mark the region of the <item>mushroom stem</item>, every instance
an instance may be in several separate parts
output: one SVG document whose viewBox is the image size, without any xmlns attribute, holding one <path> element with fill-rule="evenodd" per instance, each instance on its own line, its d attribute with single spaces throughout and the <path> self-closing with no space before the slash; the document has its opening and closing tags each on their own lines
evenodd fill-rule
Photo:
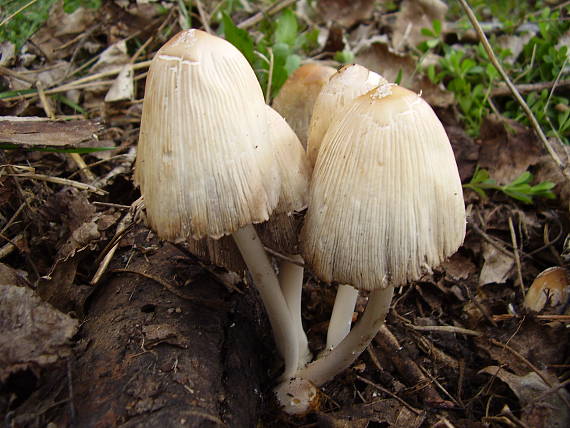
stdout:
<svg viewBox="0 0 570 428">
<path fill-rule="evenodd" d="M 383 324 L 391 303 L 393 292 L 393 286 L 389 286 L 371 291 L 368 303 L 361 319 L 339 345 L 331 351 L 320 358 L 314 361 L 298 372 L 297 376 L 309 381 L 317 386 L 319 386 L 330 380 L 336 375 L 349 367 L 367 347 L 378 331 Z"/>
<path fill-rule="evenodd" d="M 351 328 L 352 320 L 353 315 L 358 295 L 358 290 L 351 286 L 340 284 L 338 288 L 328 328 L 326 350 L 331 350 L 337 346 L 349 333 Z"/>
<path fill-rule="evenodd" d="M 301 306 L 304 268 L 288 261 L 284 260 L 280 262 L 279 271 L 279 282 L 285 299 L 289 308 L 293 322 L 296 331 L 299 349 L 298 369 L 302 368 L 311 361 L 312 355 L 309 349 L 307 337 L 302 325 Z M 291 258 L 296 261 L 303 263 L 303 258 L 299 255 L 292 255 Z"/>
<path fill-rule="evenodd" d="M 294 375 L 297 369 L 297 364 L 299 356 L 299 348 L 296 329 L 292 320 L 291 314 L 282 292 L 275 272 L 260 240 L 253 226 L 247 225 L 234 232 L 232 236 L 253 278 L 254 283 L 261 297 L 271 324 L 276 345 L 285 363 L 285 367 L 282 379 L 288 379 Z"/>
</svg>

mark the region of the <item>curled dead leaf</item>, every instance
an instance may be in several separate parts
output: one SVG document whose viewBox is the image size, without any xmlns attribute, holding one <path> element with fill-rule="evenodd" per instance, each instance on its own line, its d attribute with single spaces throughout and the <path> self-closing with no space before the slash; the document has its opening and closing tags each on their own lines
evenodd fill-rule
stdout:
<svg viewBox="0 0 570 428">
<path fill-rule="evenodd" d="M 4 380 L 12 373 L 33 366 L 44 366 L 55 362 L 70 353 L 70 340 L 77 330 L 78 322 L 44 302 L 29 288 L 10 285 L 0 285 L 0 337 L 0 381 Z"/>
</svg>

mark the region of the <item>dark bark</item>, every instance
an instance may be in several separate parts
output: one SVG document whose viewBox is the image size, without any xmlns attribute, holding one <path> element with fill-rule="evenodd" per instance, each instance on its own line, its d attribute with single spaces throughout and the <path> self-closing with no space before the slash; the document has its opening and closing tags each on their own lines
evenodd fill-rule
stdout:
<svg viewBox="0 0 570 428">
<path fill-rule="evenodd" d="M 87 312 L 87 319 L 80 332 L 84 348 L 72 364 L 73 412 L 66 411 L 60 422 L 79 427 L 135 426 L 162 427 L 177 426 L 206 427 L 222 425 L 240 427 L 255 426 L 262 375 L 260 355 L 272 356 L 260 345 L 255 323 L 256 311 L 243 311 L 256 306 L 255 296 L 246 304 L 239 301 L 248 297 L 230 293 L 194 265 L 183 266 L 182 253 L 167 244 L 150 257 L 141 256 L 130 262 L 128 270 L 143 272 L 168 283 L 169 287 L 143 275 L 122 272 L 114 274 L 108 282 L 99 284 Z"/>
</svg>

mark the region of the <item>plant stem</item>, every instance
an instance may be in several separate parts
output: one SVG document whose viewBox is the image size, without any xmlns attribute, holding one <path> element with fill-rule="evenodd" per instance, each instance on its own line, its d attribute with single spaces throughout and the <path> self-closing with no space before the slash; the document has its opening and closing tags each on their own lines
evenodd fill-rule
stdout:
<svg viewBox="0 0 570 428">
<path fill-rule="evenodd" d="M 393 292 L 393 287 L 389 286 L 385 288 L 376 289 L 370 293 L 368 304 L 361 319 L 339 345 L 327 354 L 311 363 L 305 368 L 299 371 L 296 376 L 311 382 L 317 386 L 319 386 L 330 380 L 336 375 L 349 367 L 367 347 L 378 331 L 383 324 L 391 303 Z"/>
<path fill-rule="evenodd" d="M 331 350 L 337 346 L 349 333 L 351 328 L 352 320 L 358 294 L 358 290 L 351 286 L 340 284 L 338 288 L 328 328 L 326 350 Z"/>
<path fill-rule="evenodd" d="M 312 355 L 309 349 L 307 337 L 302 325 L 301 305 L 302 299 L 302 292 L 304 268 L 294 263 L 285 260 L 281 260 L 280 265 L 279 282 L 285 299 L 289 308 L 293 322 L 296 331 L 299 348 L 298 370 L 302 368 L 311 361 Z M 301 264 L 303 263 L 302 257 L 298 255 L 294 255 L 290 257 Z"/>
<path fill-rule="evenodd" d="M 286 364 L 282 378 L 287 380 L 295 374 L 299 357 L 299 349 L 296 330 L 289 309 L 282 292 L 275 272 L 256 232 L 252 225 L 247 225 L 234 232 L 232 236 L 253 278 L 254 284 L 259 292 L 271 324 L 276 345 Z"/>
</svg>

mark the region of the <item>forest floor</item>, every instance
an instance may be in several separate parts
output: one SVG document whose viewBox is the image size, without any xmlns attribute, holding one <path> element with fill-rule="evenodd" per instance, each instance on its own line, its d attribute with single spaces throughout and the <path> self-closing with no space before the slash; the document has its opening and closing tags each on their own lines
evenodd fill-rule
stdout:
<svg viewBox="0 0 570 428">
<path fill-rule="evenodd" d="M 570 188 L 567 145 L 570 134 L 568 74 L 569 8 L 567 2 L 470 2 L 504 69 L 530 107 L 545 138 L 538 133 L 491 63 L 458 2 L 422 1 L 202 1 L 53 1 L 31 3 L 14 1 L 0 18 L 0 215 L 0 411 L 5 427 L 167 426 L 480 427 L 570 427 L 569 285 L 566 268 L 570 258 Z M 385 327 L 355 364 L 322 388 L 318 409 L 298 419 L 281 414 L 270 392 L 280 368 L 266 316 L 250 283 L 199 260 L 182 247 L 159 241 L 131 207 L 140 195 L 132 180 L 146 77 L 152 55 L 173 35 L 188 26 L 224 34 L 252 62 L 269 102 L 291 72 L 302 63 L 316 61 L 336 67 L 355 61 L 419 93 L 434 107 L 451 140 L 463 185 L 468 218 L 466 240 L 457 253 L 417 281 L 397 289 Z M 304 292 L 303 318 L 313 352 L 322 349 L 336 287 L 320 283 L 308 272 Z M 356 307 L 355 320 L 367 304 L 362 295 Z"/>
</svg>

